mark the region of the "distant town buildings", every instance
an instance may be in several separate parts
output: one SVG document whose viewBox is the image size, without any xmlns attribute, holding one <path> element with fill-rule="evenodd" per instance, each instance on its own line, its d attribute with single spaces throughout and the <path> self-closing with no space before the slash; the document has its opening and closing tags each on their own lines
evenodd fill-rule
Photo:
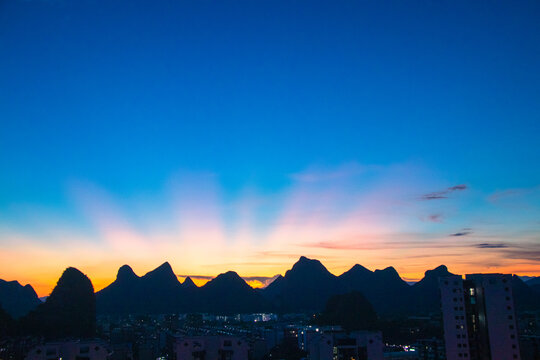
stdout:
<svg viewBox="0 0 540 360">
<path fill-rule="evenodd" d="M 246 340 L 240 337 L 222 336 L 179 336 L 174 339 L 173 344 L 173 360 L 203 360 L 207 359 L 220 360 L 244 360 L 248 359 L 249 346 Z"/>
<path fill-rule="evenodd" d="M 451 276 L 439 278 L 443 317 L 446 352 L 446 360 L 460 360 L 464 359 L 479 360 L 507 360 L 520 359 L 517 329 L 511 283 L 512 276 L 501 274 L 467 274 L 464 280 L 461 276 Z"/>
<path fill-rule="evenodd" d="M 414 346 L 416 354 L 416 359 L 421 360 L 446 360 L 446 355 L 444 343 L 443 339 L 434 338 L 429 339 L 420 339 L 415 342 L 413 346 Z"/>
<path fill-rule="evenodd" d="M 109 358 L 109 351 L 105 343 L 100 340 L 88 340 L 84 341 L 74 340 L 65 340 L 67 341 L 51 342 L 39 345 L 29 351 L 25 359 L 28 360 L 54 360 L 58 359 L 67 360 L 104 360 Z"/>
<path fill-rule="evenodd" d="M 316 327 L 307 327 L 299 331 L 298 342 L 299 348 L 307 352 L 309 360 L 383 360 L 383 345 L 381 332 L 375 331 L 359 331 L 347 332 L 337 327 L 320 328 Z"/>
</svg>

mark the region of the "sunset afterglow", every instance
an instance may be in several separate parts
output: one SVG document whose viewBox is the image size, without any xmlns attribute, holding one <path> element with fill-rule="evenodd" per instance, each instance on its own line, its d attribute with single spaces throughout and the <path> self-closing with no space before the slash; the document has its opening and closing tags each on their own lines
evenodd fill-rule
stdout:
<svg viewBox="0 0 540 360">
<path fill-rule="evenodd" d="M 377 2 L 351 2 L 337 6 L 331 2 L 301 2 L 105 1 L 98 5 L 91 1 L 4 1 L 0 6 L 0 113 L 0 278 L 32 285 L 40 297 L 48 295 L 66 267 L 74 266 L 90 277 L 96 292 L 114 281 L 119 267 L 128 263 L 140 277 L 168 260 L 181 282 L 189 275 L 199 286 L 222 272 L 235 271 L 253 287 L 265 287 L 277 274 L 284 274 L 302 255 L 319 260 L 337 276 L 358 263 L 372 270 L 393 266 L 407 282 L 420 280 L 426 271 L 444 263 L 452 273 L 497 272 L 540 276 L 540 67 L 538 3 L 456 4 L 394 2 L 388 8 Z"/>
<path fill-rule="evenodd" d="M 264 286 L 264 280 L 285 272 L 302 255 L 319 259 L 337 276 L 358 262 L 372 270 L 393 265 L 404 278 L 413 281 L 422 277 L 425 270 L 444 264 L 456 273 L 487 271 L 538 274 L 540 268 L 534 257 L 539 247 L 534 235 L 538 225 L 530 210 L 537 202 L 539 191 L 519 189 L 508 192 L 484 193 L 467 184 L 454 184 L 439 178 L 424 166 L 408 163 L 386 166 L 367 166 L 351 163 L 334 168 L 305 170 L 288 176 L 288 185 L 269 196 L 252 187 L 227 200 L 217 174 L 178 174 L 167 181 L 160 192 L 138 196 L 119 196 L 91 184 L 76 182 L 67 186 L 66 196 L 70 205 L 69 218 L 30 205 L 23 210 L 30 223 L 23 228 L 3 223 L 2 273 L 6 277 L 33 284 L 40 295 L 48 294 L 62 269 L 75 263 L 91 277 L 97 290 L 113 282 L 118 267 L 129 263 L 140 276 L 168 260 L 181 279 L 189 275 L 200 285 L 220 273 L 234 269 L 254 287 Z"/>
</svg>

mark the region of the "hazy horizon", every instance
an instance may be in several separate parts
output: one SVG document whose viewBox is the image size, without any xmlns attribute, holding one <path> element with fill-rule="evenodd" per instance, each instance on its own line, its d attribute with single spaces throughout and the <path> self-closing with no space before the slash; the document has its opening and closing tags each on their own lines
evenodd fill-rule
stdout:
<svg viewBox="0 0 540 360">
<path fill-rule="evenodd" d="M 174 272 L 174 265 L 167 261 L 154 267 L 138 271 L 128 264 L 124 264 L 118 267 L 118 269 L 123 266 L 128 265 L 138 277 L 142 277 L 151 271 L 156 269 L 162 265 L 169 263 L 175 275 L 180 283 L 183 283 L 188 276 L 198 287 L 204 286 L 208 282 L 220 275 L 228 271 L 234 271 L 250 286 L 254 288 L 263 288 L 267 286 L 279 276 L 284 276 L 287 270 L 291 269 L 298 259 L 286 267 L 282 273 L 278 273 L 272 276 L 258 276 L 256 275 L 246 276 L 234 270 L 230 269 L 226 271 L 212 275 L 180 274 Z M 98 292 L 112 283 L 116 280 L 116 271 L 106 282 L 100 283 L 97 287 L 90 274 L 86 274 L 93 283 L 95 292 Z M 56 283 L 55 281 L 49 288 L 45 286 L 45 292 L 39 292 L 34 285 L 30 284 L 34 289 L 40 299 L 49 295 Z M 410 285 L 422 280 L 424 273 L 418 278 L 409 278 L 405 277 L 398 271 L 399 277 Z M 364 266 L 359 263 L 353 264 L 344 270 L 339 272 L 335 272 L 330 269 L 321 261 L 322 265 L 326 267 L 329 272 L 336 276 L 338 276 L 349 270 L 354 266 L 358 264 Z M 384 267 L 368 268 L 369 271 L 383 270 L 389 267 L 393 267 L 392 264 Z M 534 278 L 536 275 L 524 274 L 513 274 L 525 278 Z M 449 268 L 449 272 L 459 275 L 464 275 L 476 272 L 468 272 L 458 273 Z M 424 272 L 440 266 L 446 266 L 444 263 L 431 268 L 426 268 Z M 18 281 L 18 279 L 1 279 L 8 281 Z M 58 280 L 65 269 L 62 269 L 59 273 Z M 479 273 L 494 273 L 486 271 L 476 271 Z M 75 265 L 67 266 L 72 267 L 82 270 Z M 23 286 L 28 284 L 19 281 Z"/>
</svg>

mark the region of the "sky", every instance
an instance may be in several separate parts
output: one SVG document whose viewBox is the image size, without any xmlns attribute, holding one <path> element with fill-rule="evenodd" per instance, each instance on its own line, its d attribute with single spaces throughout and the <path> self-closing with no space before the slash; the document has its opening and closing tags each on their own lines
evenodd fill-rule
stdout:
<svg viewBox="0 0 540 360">
<path fill-rule="evenodd" d="M 180 279 L 193 274 L 200 283 L 224 271 L 235 270 L 253 286 L 262 286 L 274 276 L 285 272 L 302 255 L 319 259 L 337 276 L 357 262 L 373 270 L 393 265 L 405 280 L 418 281 L 426 270 L 445 263 L 453 273 L 500 272 L 540 276 L 540 33 L 540 3 L 536 1 L 246 1 L 4 0 L 0 6 L 0 278 L 32 284 L 40 296 L 48 294 L 65 268 L 72 265 L 89 275 L 97 291 L 113 281 L 120 266 L 129 263 L 140 276 L 168 260 Z"/>
</svg>

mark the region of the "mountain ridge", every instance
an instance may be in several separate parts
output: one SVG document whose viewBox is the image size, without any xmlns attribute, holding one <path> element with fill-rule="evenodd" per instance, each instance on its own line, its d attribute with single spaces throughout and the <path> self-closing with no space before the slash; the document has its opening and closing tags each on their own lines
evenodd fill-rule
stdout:
<svg viewBox="0 0 540 360">
<path fill-rule="evenodd" d="M 222 313 L 270 311 L 279 313 L 292 312 L 315 313 L 322 310 L 327 300 L 332 296 L 355 291 L 362 293 L 380 315 L 385 316 L 419 315 L 433 313 L 439 311 L 438 278 L 452 274 L 444 264 L 425 271 L 423 278 L 411 286 L 402 279 L 396 269 L 391 266 L 373 271 L 359 264 L 355 264 L 348 270 L 337 276 L 331 273 L 319 260 L 301 256 L 284 275 L 277 276 L 274 281 L 264 288 L 253 289 L 238 273 L 231 271 L 221 273 L 201 287 L 197 286 L 190 277 L 186 277 L 183 282 L 179 281 L 168 261 L 139 277 L 128 264 L 119 267 L 115 281 L 96 293 L 95 292 L 98 314 L 197 312 Z M 540 301 L 540 294 L 536 288 L 520 280 L 514 280 L 517 308 L 534 309 L 537 296 Z M 17 283 L 19 288 L 25 288 Z"/>
<path fill-rule="evenodd" d="M 17 281 L 8 281 L 0 279 L 0 305 L 7 314 L 14 318 L 18 318 L 25 315 L 32 310 L 34 310 L 41 302 L 32 286 L 30 284 L 22 285 Z"/>
<path fill-rule="evenodd" d="M 24 317 L 20 319 L 20 328 L 22 333 L 40 336 L 47 338 L 78 337 L 91 337 L 95 335 L 96 327 L 96 299 L 94 289 L 92 283 L 89 278 L 76 268 L 68 267 L 62 274 L 55 287 L 46 301 L 38 306 Z"/>
</svg>

